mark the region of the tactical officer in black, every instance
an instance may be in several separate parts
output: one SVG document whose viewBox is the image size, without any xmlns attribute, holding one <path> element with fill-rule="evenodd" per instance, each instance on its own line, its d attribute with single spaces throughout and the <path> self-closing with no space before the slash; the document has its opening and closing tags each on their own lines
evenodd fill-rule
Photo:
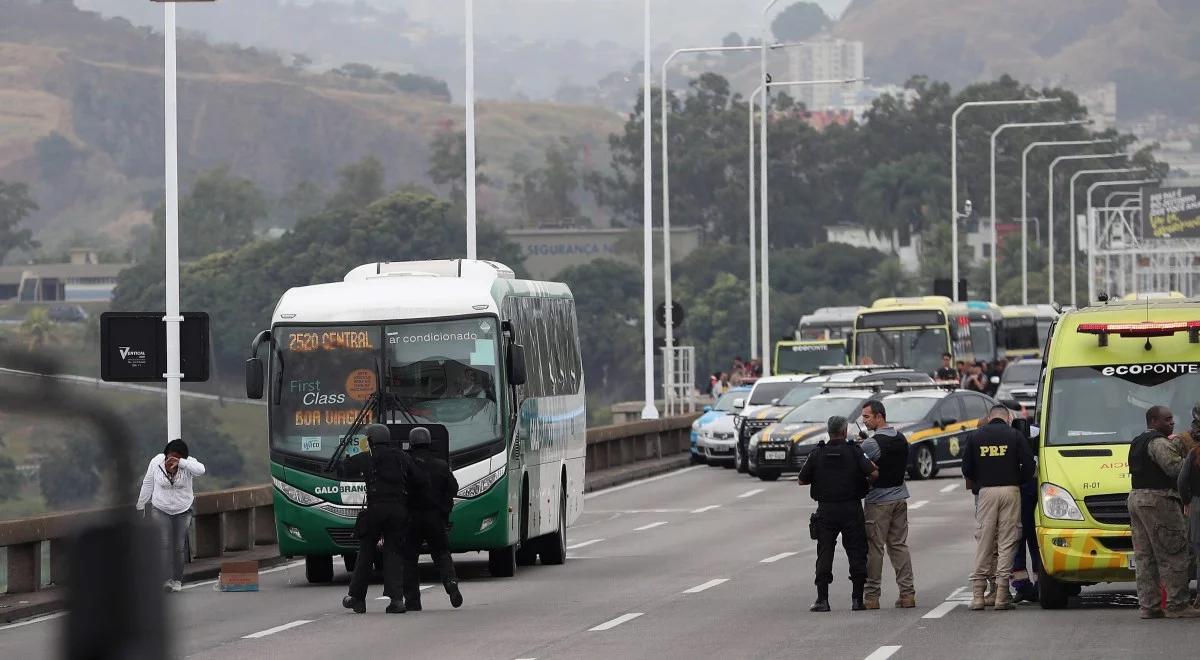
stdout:
<svg viewBox="0 0 1200 660">
<path fill-rule="evenodd" d="M 409 523 L 409 499 L 422 497 L 428 489 L 428 478 L 399 444 L 392 441 L 389 429 L 381 424 L 370 424 L 364 429 L 371 451 L 357 454 L 343 462 L 340 472 L 342 478 L 365 477 L 367 494 L 367 506 L 356 519 L 355 534 L 361 543 L 347 596 L 343 600 L 343 606 L 357 613 L 364 613 L 368 582 L 377 553 L 378 540 L 383 537 L 384 558 L 383 563 L 385 593 L 394 596 L 385 612 L 402 614 L 406 611 L 402 600 L 393 595 L 401 593 L 402 581 L 401 547 L 404 533 Z"/>
<path fill-rule="evenodd" d="M 418 566 L 418 560 L 423 542 L 427 544 L 429 552 L 453 607 L 458 609 L 463 602 L 449 548 L 448 533 L 449 517 L 459 486 L 448 464 L 434 454 L 429 431 L 421 426 L 412 430 L 409 437 L 410 452 L 418 467 L 428 478 L 430 487 L 422 496 L 410 498 L 412 518 L 404 540 L 404 596 L 406 608 L 410 611 L 421 611 Z"/>
<path fill-rule="evenodd" d="M 829 612 L 828 591 L 833 579 L 832 569 L 835 546 L 839 533 L 848 556 L 850 577 L 853 585 L 852 610 L 864 610 L 863 593 L 867 572 L 867 543 L 862 499 L 869 490 L 870 482 L 878 477 L 878 470 L 857 444 L 847 441 L 847 419 L 834 415 L 827 422 L 829 442 L 823 442 L 810 454 L 799 475 L 799 485 L 811 485 L 811 495 L 819 504 L 810 524 L 810 532 L 817 541 L 816 580 L 818 596 L 810 611 Z"/>
</svg>

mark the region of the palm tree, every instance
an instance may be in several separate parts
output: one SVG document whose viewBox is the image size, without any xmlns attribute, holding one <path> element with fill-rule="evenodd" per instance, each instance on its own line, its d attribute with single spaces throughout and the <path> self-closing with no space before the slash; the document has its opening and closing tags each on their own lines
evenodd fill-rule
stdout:
<svg viewBox="0 0 1200 660">
<path fill-rule="evenodd" d="M 26 317 L 21 327 L 28 336 L 28 351 L 32 352 L 46 345 L 51 339 L 56 325 L 50 318 L 46 308 L 39 307 L 31 310 Z"/>
</svg>

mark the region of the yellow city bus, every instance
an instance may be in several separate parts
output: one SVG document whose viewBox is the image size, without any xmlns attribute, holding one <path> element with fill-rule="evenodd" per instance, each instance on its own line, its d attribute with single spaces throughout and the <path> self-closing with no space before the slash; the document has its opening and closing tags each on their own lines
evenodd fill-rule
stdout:
<svg viewBox="0 0 1200 660">
<path fill-rule="evenodd" d="M 846 339 L 828 339 L 826 340 L 796 341 L 780 341 L 776 343 L 772 367 L 774 375 L 803 374 L 817 374 L 821 366 L 843 365 L 847 363 Z"/>
<path fill-rule="evenodd" d="M 875 301 L 870 308 L 862 310 L 856 318 L 851 353 L 853 364 L 894 364 L 928 373 L 934 373 L 942 364 L 942 354 L 949 353 L 955 361 L 976 361 L 976 349 L 972 341 L 970 309 L 966 303 L 955 303 L 943 295 L 905 298 L 884 298 Z M 996 349 L 993 345 L 985 354 L 995 354 Z M 989 335 L 994 343 L 997 335 L 993 333 Z"/>
<path fill-rule="evenodd" d="M 1152 405 L 1166 405 L 1183 419 L 1200 394 L 1200 300 L 1167 298 L 1151 300 L 1113 301 L 1065 313 L 1053 326 L 1039 388 L 1039 500 L 1036 515 L 1036 532 L 1043 565 L 1039 579 L 1041 607 L 1059 610 L 1087 584 L 1134 581 L 1136 569 L 1126 500 L 1130 489 L 1128 451 L 1131 440 L 1145 430 L 1145 413 Z"/>
<path fill-rule="evenodd" d="M 1012 305 L 1000 307 L 1004 319 L 1005 353 L 1008 359 L 1031 358 L 1040 359 L 1043 354 L 1050 327 L 1059 314 L 1055 306 L 1044 304 L 1040 305 Z"/>
</svg>

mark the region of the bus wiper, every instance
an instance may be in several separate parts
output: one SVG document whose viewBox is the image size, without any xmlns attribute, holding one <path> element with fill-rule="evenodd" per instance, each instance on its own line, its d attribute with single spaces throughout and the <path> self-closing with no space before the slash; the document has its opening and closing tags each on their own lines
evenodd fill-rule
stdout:
<svg viewBox="0 0 1200 660">
<path fill-rule="evenodd" d="M 350 442 L 369 421 L 381 402 L 382 382 L 380 366 L 377 358 L 376 364 L 377 388 L 367 399 L 333 453 L 326 467 L 326 472 L 332 472 L 341 458 Z"/>
</svg>

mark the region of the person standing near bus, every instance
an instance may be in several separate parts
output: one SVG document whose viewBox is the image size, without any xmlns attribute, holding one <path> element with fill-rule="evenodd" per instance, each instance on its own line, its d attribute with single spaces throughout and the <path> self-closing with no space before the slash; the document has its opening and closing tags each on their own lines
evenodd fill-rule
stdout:
<svg viewBox="0 0 1200 660">
<path fill-rule="evenodd" d="M 1157 405 L 1149 408 L 1146 414 L 1147 431 L 1133 439 L 1129 452 L 1129 470 L 1132 488 L 1127 501 L 1133 540 L 1140 616 L 1144 619 L 1169 618 L 1200 618 L 1200 609 L 1190 607 L 1187 528 L 1177 487 L 1183 459 L 1177 448 L 1169 439 L 1174 430 L 1174 417 L 1168 407 Z M 1167 608 L 1165 612 L 1161 609 L 1160 581 L 1166 590 Z"/>
<path fill-rule="evenodd" d="M 403 543 L 404 573 L 403 577 L 405 606 L 408 611 L 422 611 L 420 599 L 418 561 L 422 544 L 427 544 L 429 552 L 453 607 L 458 609 L 463 602 L 449 548 L 448 529 L 453 500 L 460 487 L 448 464 L 434 454 L 428 429 L 419 427 L 411 430 L 409 436 L 412 457 L 429 482 L 429 487 L 424 494 L 410 498 L 411 518 Z"/>
<path fill-rule="evenodd" d="M 136 505 L 138 511 L 148 511 L 148 516 L 159 532 L 162 551 L 168 572 L 163 591 L 178 592 L 182 590 L 182 579 L 187 550 L 186 542 L 192 518 L 192 508 L 194 501 L 193 478 L 205 474 L 205 467 L 199 460 L 189 457 L 189 448 L 182 439 L 174 439 L 167 443 L 162 453 L 152 458 L 147 468 Z"/>
</svg>

